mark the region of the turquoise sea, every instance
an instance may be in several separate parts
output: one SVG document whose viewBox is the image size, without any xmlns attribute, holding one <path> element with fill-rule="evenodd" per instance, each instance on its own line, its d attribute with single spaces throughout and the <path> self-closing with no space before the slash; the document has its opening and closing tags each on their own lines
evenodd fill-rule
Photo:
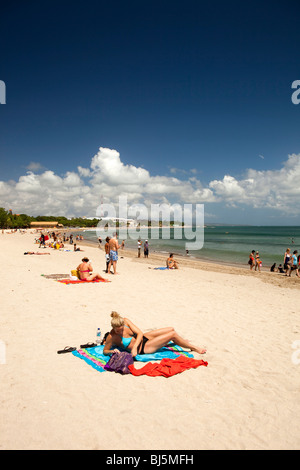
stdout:
<svg viewBox="0 0 300 470">
<path fill-rule="evenodd" d="M 204 227 L 204 242 L 203 247 L 199 250 L 189 250 L 188 256 L 186 253 L 186 240 L 184 234 L 184 229 L 154 229 L 151 236 L 151 229 L 141 228 L 139 232 L 134 229 L 128 229 L 127 237 L 125 228 L 120 234 L 119 240 L 125 239 L 125 247 L 137 249 L 137 239 L 140 237 L 142 241 L 148 238 L 149 246 L 149 255 L 153 252 L 173 253 L 199 259 L 241 265 L 246 265 L 249 258 L 249 254 L 252 250 L 259 251 L 262 262 L 264 267 L 271 266 L 275 261 L 277 264 L 283 263 L 283 259 L 285 251 L 288 247 L 293 251 L 297 249 L 300 254 L 300 226 L 235 226 L 217 225 Z M 82 232 L 85 239 L 98 243 L 98 236 L 95 230 L 87 230 Z M 104 243 L 107 234 L 103 229 L 98 231 Z M 178 240 L 178 230 L 182 231 L 182 238 Z"/>
</svg>

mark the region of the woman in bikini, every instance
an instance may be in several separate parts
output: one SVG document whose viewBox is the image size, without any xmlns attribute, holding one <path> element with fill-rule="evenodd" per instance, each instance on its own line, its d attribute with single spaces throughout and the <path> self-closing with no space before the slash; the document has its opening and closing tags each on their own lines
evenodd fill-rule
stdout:
<svg viewBox="0 0 300 470">
<path fill-rule="evenodd" d="M 286 273 L 287 276 L 290 268 L 291 262 L 291 255 L 290 250 L 291 249 L 287 248 L 285 253 L 284 256 L 284 269 Z"/>
<path fill-rule="evenodd" d="M 121 317 L 117 312 L 113 311 L 111 314 L 112 319 L 111 322 L 112 329 L 107 336 L 103 352 L 105 355 L 109 355 L 119 351 L 119 349 L 114 349 L 115 347 L 124 349 L 131 353 L 134 358 L 137 354 L 150 354 L 154 353 L 167 344 L 172 340 L 176 345 L 187 348 L 200 354 L 204 354 L 206 350 L 193 345 L 188 341 L 179 336 L 177 332 L 171 327 L 164 328 L 153 330 L 144 334 L 139 328 L 132 323 L 129 319 Z"/>
<path fill-rule="evenodd" d="M 173 253 L 170 253 L 169 257 L 166 262 L 167 268 L 170 269 L 174 269 L 172 268 L 178 269 L 178 262 L 174 260 L 173 255 Z"/>
<path fill-rule="evenodd" d="M 105 280 L 100 274 L 96 273 L 97 274 L 92 274 L 93 269 L 91 263 L 90 264 L 88 257 L 87 259 L 86 257 L 82 259 L 82 263 L 77 267 L 77 270 L 79 274 L 79 277 L 81 280 L 90 281 L 98 279 L 101 280 Z"/>
</svg>

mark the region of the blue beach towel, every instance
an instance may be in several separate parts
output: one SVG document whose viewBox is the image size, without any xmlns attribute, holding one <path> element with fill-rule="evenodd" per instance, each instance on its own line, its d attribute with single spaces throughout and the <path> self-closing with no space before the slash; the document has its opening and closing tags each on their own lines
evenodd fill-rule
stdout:
<svg viewBox="0 0 300 470">
<path fill-rule="evenodd" d="M 85 361 L 89 365 L 101 373 L 105 371 L 104 367 L 111 357 L 103 354 L 104 345 L 85 349 L 80 349 L 72 352 L 73 355 Z M 176 359 L 180 354 L 188 357 L 193 358 L 192 354 L 185 351 L 180 347 L 173 343 L 169 343 L 169 345 L 160 349 L 155 353 L 151 354 L 147 354 L 137 355 L 135 358 L 136 361 L 144 362 L 161 360 L 165 358 Z"/>
</svg>

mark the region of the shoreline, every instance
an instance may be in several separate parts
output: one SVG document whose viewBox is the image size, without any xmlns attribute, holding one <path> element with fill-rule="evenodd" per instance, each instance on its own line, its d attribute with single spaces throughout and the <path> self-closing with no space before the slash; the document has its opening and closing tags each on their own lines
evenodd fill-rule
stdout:
<svg viewBox="0 0 300 470">
<path fill-rule="evenodd" d="M 263 266 L 260 272 L 253 269 L 251 272 L 248 265 L 229 263 L 225 261 L 216 262 L 215 260 L 204 260 L 174 253 L 174 255 L 179 262 L 179 268 L 183 267 L 205 271 L 213 272 L 226 273 L 234 275 L 257 276 L 264 282 L 285 288 L 300 289 L 300 279 L 295 276 L 295 274 L 289 277 L 277 272 L 270 272 L 269 268 Z M 124 249 L 119 249 L 119 258 L 122 257 L 130 258 L 133 262 L 148 264 L 154 267 L 165 266 L 168 255 L 165 253 L 154 251 L 150 253 L 148 258 L 145 259 L 141 249 L 141 254 L 140 259 L 137 255 L 137 249 L 125 247 Z M 86 239 L 78 241 L 78 245 L 86 246 L 97 249 L 104 254 L 104 248 L 103 243 L 99 247 L 99 243 Z"/>
<path fill-rule="evenodd" d="M 191 263 L 198 263 L 206 265 L 226 266 L 232 268 L 243 269 L 247 271 L 251 271 L 247 262 L 241 262 L 237 261 L 235 262 L 222 259 L 205 257 L 193 256 L 190 252 L 188 255 L 182 252 L 176 252 L 172 250 L 173 254 L 179 259 L 184 262 L 190 260 Z M 81 228 L 69 228 L 63 229 L 61 228 L 54 231 L 57 233 L 67 233 L 65 234 L 73 233 L 75 237 L 78 234 L 85 236 L 84 235 L 84 231 L 89 231 L 93 232 L 97 229 L 94 227 L 89 229 Z M 77 245 L 82 245 L 99 247 L 99 244 L 97 240 L 85 239 L 81 240 L 74 240 Z M 157 256 L 162 258 L 162 260 L 164 256 L 166 258 L 171 251 L 163 250 L 152 250 L 150 245 L 150 256 Z M 272 261 L 270 264 L 263 264 L 261 268 L 261 272 L 270 272 L 270 268 L 273 263 Z M 136 251 L 137 251 L 137 247 L 126 247 L 125 250 L 132 254 L 133 258 Z M 105 240 L 104 237 L 101 246 L 104 249 Z M 143 257 L 143 249 L 141 249 L 141 257 Z M 276 264 L 279 265 L 280 261 Z M 279 274 L 277 273 L 270 273 L 273 274 Z M 28 231 L 33 229 L 27 229 Z M 280 263 L 283 265 L 283 262 Z"/>
</svg>

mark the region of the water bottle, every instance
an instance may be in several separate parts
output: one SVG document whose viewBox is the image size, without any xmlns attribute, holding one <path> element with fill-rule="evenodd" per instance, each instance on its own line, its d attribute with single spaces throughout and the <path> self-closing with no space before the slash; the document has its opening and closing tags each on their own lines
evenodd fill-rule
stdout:
<svg viewBox="0 0 300 470">
<path fill-rule="evenodd" d="M 100 340 L 101 336 L 101 332 L 100 328 L 97 329 L 96 338 L 96 342 L 97 346 L 99 346 L 101 342 Z"/>
</svg>

